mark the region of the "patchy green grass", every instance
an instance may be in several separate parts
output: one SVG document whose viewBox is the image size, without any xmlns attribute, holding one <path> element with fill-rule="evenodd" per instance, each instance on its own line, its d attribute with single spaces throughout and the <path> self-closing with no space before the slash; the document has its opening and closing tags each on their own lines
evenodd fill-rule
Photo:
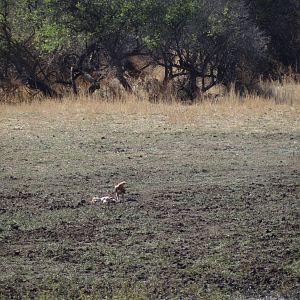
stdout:
<svg viewBox="0 0 300 300">
<path fill-rule="evenodd" d="M 0 239 L 0 296 L 5 299 L 177 299 L 242 299 L 249 297 L 282 296 L 291 299 L 299 297 L 299 146 L 298 107 L 263 104 L 258 108 L 239 105 L 233 113 L 224 106 L 211 106 L 147 105 L 141 109 L 114 104 L 102 112 L 96 104 L 84 106 L 46 103 L 39 106 L 6 107 L 0 114 L 0 183 Z M 112 205 L 88 205 L 90 197 L 104 195 L 112 191 L 114 184 L 124 180 L 128 181 L 129 187 L 125 202 Z"/>
<path fill-rule="evenodd" d="M 285 267 L 285 270 L 294 276 L 300 278 L 300 260 L 298 260 L 290 264 Z"/>
</svg>

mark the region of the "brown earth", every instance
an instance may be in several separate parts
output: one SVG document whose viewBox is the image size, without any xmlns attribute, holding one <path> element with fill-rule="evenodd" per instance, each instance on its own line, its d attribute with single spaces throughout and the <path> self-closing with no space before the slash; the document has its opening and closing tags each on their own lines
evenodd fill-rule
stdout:
<svg viewBox="0 0 300 300">
<path fill-rule="evenodd" d="M 0 115 L 0 221 L 1 246 L 0 251 L 0 294 L 3 299 L 35 298 L 40 299 L 240 299 L 269 296 L 299 299 L 300 262 L 299 257 L 299 143 L 300 134 L 297 114 L 290 114 L 290 108 L 277 108 L 266 113 L 238 116 L 201 114 L 190 123 L 173 120 L 170 116 L 157 113 L 148 115 L 138 114 L 125 115 L 108 113 L 56 112 L 5 110 Z M 90 205 L 86 202 L 94 196 L 101 196 L 113 191 L 113 185 L 125 179 L 130 184 L 125 202 L 108 205 Z"/>
</svg>

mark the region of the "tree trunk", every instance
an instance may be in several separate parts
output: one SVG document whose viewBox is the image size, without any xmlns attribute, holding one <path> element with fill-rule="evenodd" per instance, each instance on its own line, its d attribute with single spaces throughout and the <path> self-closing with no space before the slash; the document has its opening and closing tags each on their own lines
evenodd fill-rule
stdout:
<svg viewBox="0 0 300 300">
<path fill-rule="evenodd" d="M 71 81 L 73 92 L 76 96 L 78 93 L 78 91 L 75 79 L 75 71 L 73 67 L 71 67 Z"/>
<path fill-rule="evenodd" d="M 131 93 L 133 92 L 132 88 L 124 76 L 123 71 L 120 65 L 119 67 L 118 65 L 117 69 L 116 76 L 119 81 L 124 88 L 127 92 Z"/>
<path fill-rule="evenodd" d="M 191 72 L 189 76 L 189 96 L 190 100 L 194 100 L 198 95 L 199 93 L 199 89 L 197 85 L 197 75 L 193 72 Z"/>
</svg>

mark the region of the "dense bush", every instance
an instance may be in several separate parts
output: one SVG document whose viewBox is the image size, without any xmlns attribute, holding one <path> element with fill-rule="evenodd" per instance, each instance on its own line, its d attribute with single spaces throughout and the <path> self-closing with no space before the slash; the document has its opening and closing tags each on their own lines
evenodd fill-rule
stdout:
<svg viewBox="0 0 300 300">
<path fill-rule="evenodd" d="M 41 92 L 45 97 L 61 97 L 69 90 L 77 94 L 79 82 L 88 83 L 87 92 L 92 93 L 100 87 L 102 79 L 112 74 L 128 92 L 133 92 L 130 77 L 138 78 L 142 71 L 131 62 L 134 56 L 144 57 L 145 65 L 161 65 L 165 71 L 164 83 L 166 87 L 169 81 L 176 81 L 178 89 L 183 90 L 188 98 L 193 99 L 221 82 L 227 86 L 234 82 L 239 89 L 249 88 L 258 76 L 274 70 L 274 61 L 297 67 L 299 52 L 299 26 L 292 27 L 293 22 L 299 22 L 299 4 L 291 0 L 275 4 L 271 1 L 253 1 L 246 4 L 242 1 L 208 0 L 166 0 L 162 1 L 154 0 L 80 0 L 76 1 L 62 0 L 41 0 L 37 1 L 1 0 L 0 5 L 0 85 L 3 93 L 9 91 L 12 81 L 22 83 L 32 90 Z M 287 15 L 279 17 L 280 8 L 285 10 Z M 290 12 L 289 7 L 295 8 Z"/>
<path fill-rule="evenodd" d="M 278 64 L 282 64 L 287 67 L 292 67 L 294 71 L 299 71 L 300 55 L 300 1 L 296 0 L 278 0 L 274 1 L 268 0 L 247 0 L 250 9 L 250 13 L 253 20 L 255 20 L 258 25 L 270 38 L 270 42 L 268 46 L 269 60 L 270 64 L 274 64 L 269 66 L 269 71 L 274 70 L 278 67 Z"/>
</svg>

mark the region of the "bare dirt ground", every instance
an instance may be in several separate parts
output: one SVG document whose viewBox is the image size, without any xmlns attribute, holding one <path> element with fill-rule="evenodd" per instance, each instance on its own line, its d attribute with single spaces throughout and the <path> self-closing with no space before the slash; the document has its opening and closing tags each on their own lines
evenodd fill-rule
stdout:
<svg viewBox="0 0 300 300">
<path fill-rule="evenodd" d="M 299 211 L 300 148 L 299 109 L 289 106 L 267 106 L 258 111 L 247 108 L 230 111 L 202 111 L 200 107 L 177 107 L 175 112 L 156 112 L 154 108 L 146 113 L 127 112 L 123 116 L 121 106 L 116 105 L 117 113 L 63 107 L 56 110 L 0 107 L 0 235 L 1 239 L 0 258 L 0 299 L 36 298 L 41 299 L 243 299 L 269 296 L 296 299 L 300 298 Z M 89 205 L 85 201 L 112 191 L 112 186 L 124 179 L 130 184 L 125 202 L 109 205 Z"/>
</svg>

